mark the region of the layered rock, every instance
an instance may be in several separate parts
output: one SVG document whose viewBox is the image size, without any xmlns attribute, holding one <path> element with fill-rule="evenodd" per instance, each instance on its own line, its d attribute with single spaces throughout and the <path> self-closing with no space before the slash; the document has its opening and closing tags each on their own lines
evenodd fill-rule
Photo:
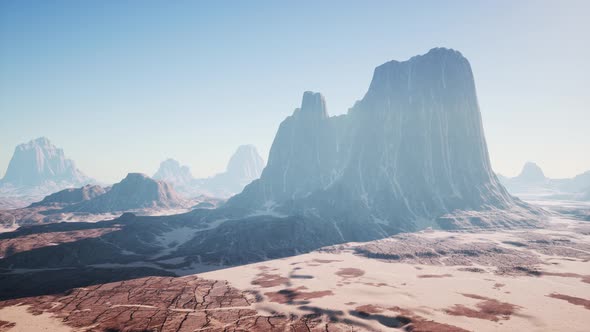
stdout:
<svg viewBox="0 0 590 332">
<path fill-rule="evenodd" d="M 187 203 L 167 182 L 152 179 L 146 175 L 139 173 L 130 173 L 121 182 L 114 184 L 110 190 L 103 194 L 86 201 L 68 207 L 63 211 L 74 212 L 103 213 L 110 212 L 117 212 L 141 209 L 148 209 L 152 208 L 165 209 L 185 207 Z"/>
</svg>

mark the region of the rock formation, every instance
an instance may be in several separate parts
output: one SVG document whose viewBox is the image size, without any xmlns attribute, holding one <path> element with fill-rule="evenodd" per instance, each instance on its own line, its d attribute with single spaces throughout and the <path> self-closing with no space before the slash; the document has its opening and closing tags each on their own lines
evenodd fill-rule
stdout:
<svg viewBox="0 0 590 332">
<path fill-rule="evenodd" d="M 511 177 L 498 176 L 503 185 L 513 194 L 520 197 L 525 198 L 565 199 L 572 200 L 584 200 L 584 190 L 590 187 L 590 171 L 578 175 L 572 178 L 554 179 L 546 177 L 540 167 L 536 164 L 532 162 L 527 162 L 518 176 L 509 178 Z"/>
<path fill-rule="evenodd" d="M 3 200 L 10 200 L 16 202 L 10 207 L 22 207 L 40 199 L 47 195 L 66 188 L 78 187 L 96 182 L 77 169 L 74 162 L 66 157 L 62 149 L 54 146 L 46 137 L 42 137 L 17 146 L 7 168 L 5 175 L 0 181 L 0 195 Z"/>
<path fill-rule="evenodd" d="M 118 212 L 139 209 L 157 208 L 162 209 L 177 208 L 185 206 L 187 202 L 175 192 L 173 188 L 166 182 L 152 179 L 146 175 L 138 173 L 129 173 L 121 182 L 114 184 L 110 190 L 103 194 L 86 201 L 68 207 L 64 210 L 70 212 L 82 212 L 95 213 Z"/>
<path fill-rule="evenodd" d="M 195 179 L 192 175 L 189 166 L 183 166 L 176 160 L 169 158 L 161 163 L 157 172 L 153 175 L 153 179 L 165 181 L 173 186 L 175 190 L 188 196 L 194 196 L 199 194 L 197 184 L 195 183 Z"/>
<path fill-rule="evenodd" d="M 173 159 L 168 159 L 162 162 L 159 169 L 154 175 L 154 179 L 163 180 L 173 185 L 175 190 L 189 197 L 193 197 L 204 195 L 215 197 L 226 198 L 240 192 L 248 184 L 259 177 L 264 167 L 264 162 L 253 145 L 241 145 L 232 156 L 229 161 L 225 172 L 220 173 L 208 178 L 199 179 L 195 179 L 192 175 L 188 166 L 181 166 L 179 162 Z"/>
<path fill-rule="evenodd" d="M 241 192 L 245 186 L 254 180 L 260 177 L 261 172 L 264 167 L 264 162 L 258 153 L 257 149 L 252 145 L 240 145 L 229 161 L 225 172 L 221 173 L 209 178 L 197 180 L 204 194 L 208 194 L 217 197 L 228 197 L 234 194 Z"/>
<path fill-rule="evenodd" d="M 31 204 L 31 206 L 65 205 L 74 204 L 90 200 L 105 193 L 107 191 L 103 187 L 96 185 L 88 185 L 78 188 L 69 188 L 52 194 L 45 197 L 42 201 Z"/>
<path fill-rule="evenodd" d="M 541 211 L 509 195 L 491 170 L 470 64 L 459 52 L 446 49 L 434 49 L 427 53 L 403 62 L 392 61 L 377 67 L 368 92 L 346 115 L 329 117 L 323 96 L 317 93 L 305 92 L 301 106 L 281 123 L 271 149 L 268 162 L 260 177 L 218 209 L 196 209 L 181 215 L 154 217 L 126 215 L 117 220 L 101 223 L 106 226 L 124 225 L 123 230 L 105 235 L 102 239 L 44 249 L 48 257 L 55 257 L 53 266 L 29 254 L 16 255 L 3 262 L 6 266 L 34 267 L 37 263 L 50 267 L 71 266 L 72 262 L 84 260 L 93 264 L 134 261 L 136 257 L 118 254 L 119 250 L 154 255 L 163 260 L 182 258 L 179 268 L 206 264 L 238 264 L 299 254 L 332 244 L 380 239 L 397 233 L 419 230 L 429 227 L 448 229 L 538 227 L 544 215 Z M 168 201 L 156 193 L 146 200 L 138 188 L 149 187 L 151 193 L 158 192 L 145 176 L 134 175 L 142 179 L 126 179 L 105 194 L 76 205 L 83 211 L 126 210 L 138 206 L 137 202 Z M 142 184 L 128 186 L 124 182 Z"/>
<path fill-rule="evenodd" d="M 91 180 L 77 169 L 74 162 L 70 159 L 66 158 L 62 149 L 55 147 L 46 137 L 41 137 L 24 144 L 18 145 L 15 150 L 5 175 L 1 182 L 4 184 L 11 184 L 15 186 L 40 186 L 49 183 L 63 184 L 72 186 L 79 185 L 83 185 Z"/>
<path fill-rule="evenodd" d="M 280 125 L 271 149 L 268 163 L 260 178 L 246 187 L 242 193 L 230 199 L 226 206 L 257 210 L 271 209 L 275 212 L 321 219 L 336 224 L 346 241 L 371 239 L 381 235 L 433 226 L 436 218 L 456 210 L 509 209 L 523 204 L 508 194 L 491 170 L 471 68 L 468 61 L 457 51 L 439 48 L 404 62 L 391 61 L 376 68 L 368 93 L 344 116 L 328 117 L 324 100 L 320 94 L 309 92 L 304 94 L 301 106 Z"/>
<path fill-rule="evenodd" d="M 534 183 L 535 182 L 542 182 L 547 180 L 541 168 L 536 164 L 532 162 L 526 162 L 520 174 L 515 178 L 524 182 Z"/>
</svg>

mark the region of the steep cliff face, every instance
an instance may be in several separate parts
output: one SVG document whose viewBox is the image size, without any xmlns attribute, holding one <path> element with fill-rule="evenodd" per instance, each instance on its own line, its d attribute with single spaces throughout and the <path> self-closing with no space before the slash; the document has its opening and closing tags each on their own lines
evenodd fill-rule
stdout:
<svg viewBox="0 0 590 332">
<path fill-rule="evenodd" d="M 492 173 L 485 140 L 472 72 L 468 61 L 458 52 L 446 49 L 434 49 L 422 56 L 417 56 L 405 62 L 392 61 L 377 67 L 368 92 L 349 114 L 352 124 L 350 130 L 350 156 L 343 176 L 339 181 L 344 190 L 361 199 L 378 218 L 400 218 L 431 217 L 458 209 L 480 209 L 487 206 L 508 207 L 513 201 Z"/>
<path fill-rule="evenodd" d="M 24 144 L 18 145 L 15 150 L 4 177 L 1 181 L 2 184 L 6 184 L 18 187 L 26 187 L 41 186 L 49 184 L 63 184 L 63 186 L 78 186 L 89 182 L 91 180 L 77 169 L 74 162 L 70 159 L 66 158 L 62 149 L 55 147 L 46 137 L 41 137 Z"/>
<path fill-rule="evenodd" d="M 195 209 L 186 214 L 157 217 L 137 217 L 129 213 L 111 223 L 125 225 L 121 232 L 114 232 L 103 241 L 48 249 L 53 266 L 69 266 L 81 257 L 91 264 L 133 261 L 132 255 L 122 255 L 114 248 L 153 255 L 161 250 L 152 243 L 166 244 L 162 259 L 183 258 L 183 267 L 206 263 L 238 264 L 298 254 L 332 244 L 379 239 L 399 232 L 434 227 L 453 229 L 524 227 L 538 226 L 543 213 L 507 194 L 491 170 L 471 69 L 467 60 L 458 52 L 446 49 L 434 49 L 426 54 L 403 62 L 392 61 L 378 67 L 367 93 L 345 116 L 329 117 L 324 99 L 319 93 L 305 92 L 301 106 L 281 124 L 274 140 L 267 165 L 260 177 L 218 209 Z M 115 207 L 118 211 L 139 205 L 135 202 L 174 201 L 169 195 L 160 195 L 160 185 L 149 184 L 146 176 L 130 175 L 128 180 L 116 185 L 107 193 L 79 205 L 88 211 L 103 210 L 123 202 L 129 205 Z M 39 262 L 47 266 L 46 260 L 25 255 L 3 262 L 8 266 L 32 267 Z M 162 240 L 170 237 L 171 232 L 183 234 L 183 242 L 171 247 L 171 242 Z M 144 188 L 154 195 L 144 200 Z"/>
<path fill-rule="evenodd" d="M 331 221 L 346 226 L 342 232 L 349 232 L 352 237 L 364 239 L 404 230 L 413 230 L 432 225 L 436 218 L 456 210 L 507 209 L 522 203 L 512 198 L 499 183 L 491 168 L 480 115 L 473 76 L 469 63 L 459 52 L 447 49 L 434 49 L 426 54 L 403 62 L 391 61 L 376 68 L 368 93 L 344 116 L 329 118 L 322 95 L 309 92 L 304 94 L 301 108 L 297 110 L 281 124 L 272 146 L 268 163 L 260 179 L 247 186 L 243 192 L 230 200 L 227 206 L 262 210 L 269 209 L 288 215 L 302 215 Z M 366 227 L 359 233 L 354 225 L 361 222 Z"/>
<path fill-rule="evenodd" d="M 271 148 L 267 165 L 262 173 L 261 178 L 246 188 L 245 193 L 235 200 L 243 200 L 244 205 L 265 205 L 306 197 L 316 190 L 326 187 L 339 175 L 340 163 L 338 151 L 339 128 L 340 122 L 337 118 L 330 118 L 327 112 L 324 98 L 320 93 L 304 92 L 301 108 L 296 109 L 293 114 L 282 122 L 276 135 Z"/>
</svg>

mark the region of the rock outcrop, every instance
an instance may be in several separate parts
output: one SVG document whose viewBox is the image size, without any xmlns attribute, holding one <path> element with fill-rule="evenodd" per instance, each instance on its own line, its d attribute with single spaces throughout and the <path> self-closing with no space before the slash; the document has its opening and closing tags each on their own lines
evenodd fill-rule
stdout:
<svg viewBox="0 0 590 332">
<path fill-rule="evenodd" d="M 66 205 L 74 204 L 93 199 L 98 196 L 102 195 L 107 191 L 103 187 L 96 185 L 88 185 L 78 188 L 69 188 L 52 194 L 45 197 L 42 201 L 31 204 L 31 207 L 37 206 Z"/>
<path fill-rule="evenodd" d="M 167 182 L 152 179 L 146 175 L 139 173 L 129 173 L 121 182 L 114 184 L 110 190 L 103 194 L 86 201 L 78 203 L 64 209 L 64 211 L 73 212 L 101 213 L 126 211 L 140 209 L 147 209 L 152 208 L 165 209 L 185 207 L 187 203 L 181 196 L 177 194 L 171 186 Z"/>
<path fill-rule="evenodd" d="M 523 203 L 508 194 L 491 170 L 471 68 L 468 61 L 457 51 L 439 48 L 404 62 L 391 61 L 376 68 L 368 93 L 344 116 L 328 117 L 324 100 L 320 94 L 309 92 L 304 93 L 301 107 L 281 124 L 272 146 L 268 163 L 260 178 L 246 187 L 242 193 L 230 199 L 226 206 L 257 210 L 268 210 L 287 215 L 299 215 L 335 223 L 345 241 L 365 240 L 401 231 L 409 231 L 436 225 L 435 219 L 456 210 L 477 210 L 481 211 L 523 207 Z"/>
</svg>

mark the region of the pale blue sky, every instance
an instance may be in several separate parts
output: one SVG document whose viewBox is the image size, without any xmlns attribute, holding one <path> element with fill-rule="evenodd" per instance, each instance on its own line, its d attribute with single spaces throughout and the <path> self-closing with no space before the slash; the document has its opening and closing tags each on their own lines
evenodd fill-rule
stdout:
<svg viewBox="0 0 590 332">
<path fill-rule="evenodd" d="M 162 159 L 172 157 L 190 166 L 195 176 L 206 176 L 223 170 L 230 155 L 239 144 L 254 143 L 266 160 L 278 124 L 298 106 L 304 90 L 320 91 L 325 95 L 330 114 L 342 114 L 366 93 L 374 67 L 391 59 L 403 60 L 439 45 L 460 50 L 472 63 L 492 162 L 496 172 L 514 176 L 528 159 L 537 162 L 550 177 L 568 177 L 590 169 L 590 44 L 588 40 L 590 1 L 297 1 L 239 1 L 4 1 L 0 2 L 0 176 L 4 174 L 15 145 L 45 135 L 72 157 L 82 171 L 100 180 L 113 183 L 132 170 L 153 174 Z"/>
</svg>

